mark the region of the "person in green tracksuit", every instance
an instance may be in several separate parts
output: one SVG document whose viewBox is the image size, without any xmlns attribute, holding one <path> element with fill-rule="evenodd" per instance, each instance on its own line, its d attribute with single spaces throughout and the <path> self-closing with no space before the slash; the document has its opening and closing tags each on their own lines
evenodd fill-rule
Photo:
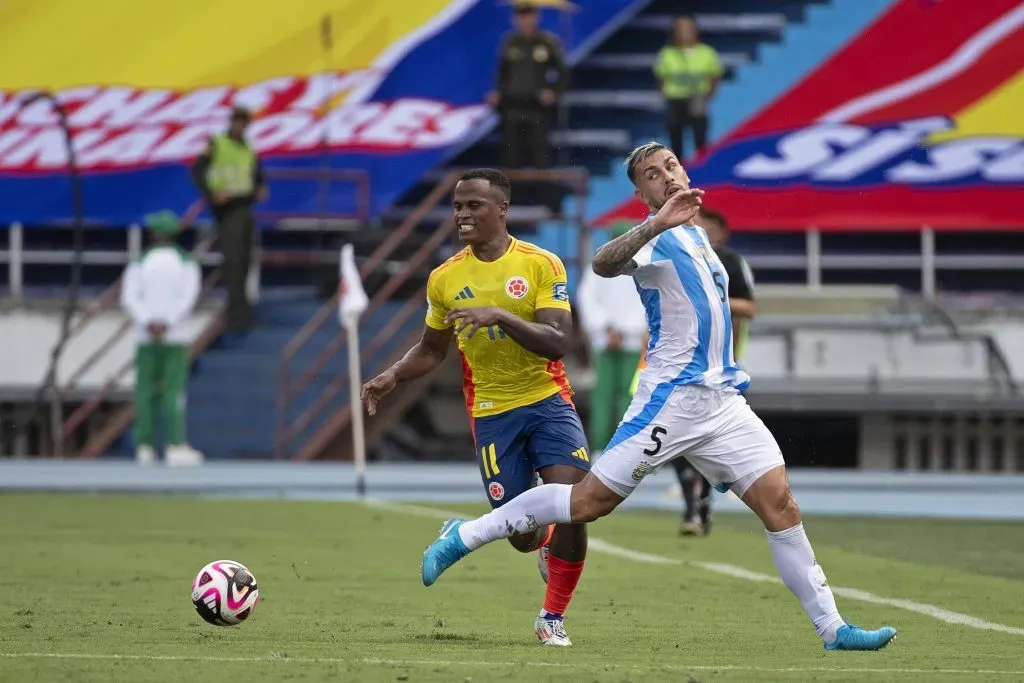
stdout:
<svg viewBox="0 0 1024 683">
<path fill-rule="evenodd" d="M 122 281 L 121 306 L 133 321 L 136 340 L 135 421 L 136 461 L 146 466 L 156 461 L 154 429 L 157 403 L 161 406 L 166 440 L 165 462 L 169 465 L 196 465 L 202 463 L 203 455 L 188 445 L 186 438 L 186 387 L 190 364 L 187 332 L 184 325 L 197 303 L 201 286 L 201 272 L 197 263 L 175 241 L 181 227 L 175 213 L 167 211 L 146 216 L 145 222 L 151 237 L 150 246 L 141 256 L 126 267 Z"/>
<path fill-rule="evenodd" d="M 595 379 L 589 402 L 588 425 L 589 439 L 594 449 L 601 449 L 609 442 L 621 417 L 628 408 L 630 401 L 627 391 L 635 369 L 640 359 L 647 327 L 645 310 L 631 278 L 600 278 L 589 268 L 584 268 L 577 292 L 577 309 L 582 327 L 591 346 Z M 616 238 L 630 229 L 630 223 L 613 227 L 609 238 Z"/>
</svg>

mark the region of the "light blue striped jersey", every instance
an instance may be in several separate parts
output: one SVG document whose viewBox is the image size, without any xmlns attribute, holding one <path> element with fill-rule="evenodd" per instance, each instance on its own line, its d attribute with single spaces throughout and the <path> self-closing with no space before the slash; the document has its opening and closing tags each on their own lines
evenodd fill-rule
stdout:
<svg viewBox="0 0 1024 683">
<path fill-rule="evenodd" d="M 644 246 L 634 258 L 638 266 L 632 275 L 645 307 L 650 337 L 644 369 L 639 380 L 645 384 L 669 384 L 675 386 L 697 384 L 713 387 L 732 387 L 741 391 L 749 385 L 750 377 L 736 365 L 732 345 L 732 325 L 728 299 L 728 276 L 702 228 L 691 226 L 679 226 L 666 231 Z"/>
</svg>

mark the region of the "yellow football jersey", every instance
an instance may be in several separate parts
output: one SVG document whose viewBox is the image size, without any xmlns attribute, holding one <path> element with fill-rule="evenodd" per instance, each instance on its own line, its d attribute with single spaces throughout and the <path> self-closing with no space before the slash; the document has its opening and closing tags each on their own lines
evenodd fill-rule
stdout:
<svg viewBox="0 0 1024 683">
<path fill-rule="evenodd" d="M 441 330 L 453 327 L 444 320 L 451 308 L 497 306 L 533 323 L 537 309 L 549 308 L 569 310 L 566 269 L 558 257 L 534 245 L 513 238 L 507 252 L 494 262 L 481 262 L 468 246 L 436 268 L 429 277 L 427 288 L 428 306 L 426 325 Z M 494 415 L 537 402 L 560 392 L 569 401 L 573 393 L 565 373 L 562 361 L 553 361 L 524 349 L 495 325 L 480 329 L 468 340 L 464 331 L 457 339 L 464 373 L 463 388 L 469 413 L 474 417 Z"/>
</svg>

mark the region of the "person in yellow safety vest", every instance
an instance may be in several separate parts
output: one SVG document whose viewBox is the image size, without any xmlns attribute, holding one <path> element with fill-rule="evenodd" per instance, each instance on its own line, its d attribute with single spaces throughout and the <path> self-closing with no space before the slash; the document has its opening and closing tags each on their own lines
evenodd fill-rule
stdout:
<svg viewBox="0 0 1024 683">
<path fill-rule="evenodd" d="M 245 132 L 251 120 L 251 113 L 243 107 L 235 107 L 232 111 L 228 130 L 224 133 L 212 136 L 207 151 L 196 159 L 191 169 L 193 180 L 202 193 L 217 223 L 221 250 L 223 257 L 223 281 L 228 293 L 227 320 L 228 328 L 234 332 L 246 332 L 252 324 L 251 308 L 246 289 L 246 283 L 251 264 L 252 245 L 255 222 L 252 208 L 255 203 L 265 201 L 268 196 L 265 175 L 256 153 L 245 139 Z"/>
<path fill-rule="evenodd" d="M 716 255 L 722 263 L 728 276 L 728 295 L 733 331 L 733 354 L 737 361 L 741 358 L 749 335 L 749 321 L 756 315 L 757 309 L 754 294 L 753 274 L 746 261 L 727 245 L 730 230 L 728 222 L 723 214 L 703 207 L 696 221 L 705 230 Z M 672 460 L 680 485 L 684 501 L 683 519 L 680 528 L 680 535 L 695 535 L 702 532 L 707 536 L 711 528 L 711 484 L 693 468 L 684 457 Z M 646 364 L 646 348 L 649 340 L 645 336 L 643 353 L 630 387 L 630 396 L 635 395 L 639 385 L 641 373 Z M 695 503 L 697 481 L 700 481 L 699 501 Z"/>
<path fill-rule="evenodd" d="M 700 152 L 707 144 L 709 120 L 708 115 L 708 105 L 715 92 L 723 71 L 717 52 L 710 46 L 699 41 L 699 34 L 694 18 L 680 15 L 674 22 L 668 43 L 658 53 L 654 71 L 666 103 L 666 123 L 671 142 L 671 146 L 678 159 L 685 159 L 683 138 L 686 129 L 692 129 L 696 153 Z"/>
</svg>

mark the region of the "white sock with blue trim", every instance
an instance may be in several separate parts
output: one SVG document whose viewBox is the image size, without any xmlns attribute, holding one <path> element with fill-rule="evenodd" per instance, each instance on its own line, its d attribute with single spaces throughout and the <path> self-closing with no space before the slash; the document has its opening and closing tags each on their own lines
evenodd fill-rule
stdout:
<svg viewBox="0 0 1024 683">
<path fill-rule="evenodd" d="M 571 523 L 571 514 L 570 505 L 572 485 L 566 484 L 546 484 L 532 488 L 489 513 L 461 525 L 459 529 L 461 540 L 470 550 L 474 550 L 488 543 L 511 536 L 516 533 L 527 533 L 552 524 Z"/>
<path fill-rule="evenodd" d="M 817 563 L 812 548 L 801 523 L 786 530 L 775 532 L 766 531 L 771 553 L 781 579 L 798 599 L 819 634 L 827 644 L 835 641 L 837 629 L 844 624 L 823 571 Z"/>
</svg>

